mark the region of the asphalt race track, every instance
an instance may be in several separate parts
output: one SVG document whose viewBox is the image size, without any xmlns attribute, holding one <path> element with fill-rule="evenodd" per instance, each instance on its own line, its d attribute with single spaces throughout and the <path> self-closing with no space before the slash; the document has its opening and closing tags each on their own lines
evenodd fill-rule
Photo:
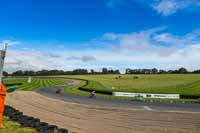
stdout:
<svg viewBox="0 0 200 133">
<path fill-rule="evenodd" d="M 91 98 L 93 99 L 84 96 L 80 96 L 71 94 L 64 92 L 64 87 L 54 87 L 52 88 L 43 88 L 36 91 L 36 92 L 46 96 L 49 97 L 57 99 L 66 101 L 67 102 L 79 103 L 81 104 L 94 105 L 110 107 L 120 107 L 124 108 L 141 109 L 147 110 L 164 111 L 172 111 L 191 112 L 200 112 L 200 104 L 190 103 L 177 103 L 159 102 L 143 102 L 133 101 L 115 100 L 108 100 L 101 98 Z M 60 94 L 56 94 L 56 92 L 58 89 L 62 90 Z"/>
<path fill-rule="evenodd" d="M 97 98 L 95 99 L 90 99 L 86 97 L 71 95 L 62 91 L 64 87 L 60 86 L 52 88 L 45 88 L 35 91 L 16 91 L 7 95 L 6 100 L 6 104 L 11 106 L 23 112 L 25 115 L 32 116 L 50 124 L 69 129 L 70 132 L 83 133 L 199 133 L 200 129 L 200 105 L 198 104 L 167 103 L 159 103 L 127 101 L 106 100 Z M 61 94 L 56 94 L 57 89 L 61 89 Z M 72 81 L 71 85 L 79 83 L 76 81 Z"/>
</svg>

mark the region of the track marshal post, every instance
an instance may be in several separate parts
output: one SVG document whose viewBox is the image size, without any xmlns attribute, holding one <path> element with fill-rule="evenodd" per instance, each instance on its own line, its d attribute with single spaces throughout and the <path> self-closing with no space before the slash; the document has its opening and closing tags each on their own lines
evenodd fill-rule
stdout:
<svg viewBox="0 0 200 133">
<path fill-rule="evenodd" d="M 5 127 L 3 125 L 3 119 L 4 105 L 5 98 L 6 94 L 6 90 L 5 86 L 2 81 L 3 75 L 4 60 L 5 59 L 7 46 L 9 44 L 5 43 L 4 46 L 3 50 L 0 50 L 0 128 L 1 128 Z"/>
</svg>

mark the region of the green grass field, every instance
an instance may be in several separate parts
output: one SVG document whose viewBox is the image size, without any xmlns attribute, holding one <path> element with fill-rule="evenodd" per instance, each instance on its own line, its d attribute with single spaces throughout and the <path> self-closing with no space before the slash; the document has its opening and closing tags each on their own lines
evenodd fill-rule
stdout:
<svg viewBox="0 0 200 133">
<path fill-rule="evenodd" d="M 67 84 L 65 80 L 64 82 L 64 79 L 56 78 L 40 77 L 34 77 L 33 79 L 32 77 L 32 82 L 30 83 L 27 82 L 28 78 L 17 78 L 13 80 L 12 79 L 10 80 L 4 80 L 5 85 L 6 84 L 10 84 L 21 83 L 21 85 L 17 85 L 17 90 L 29 90 L 29 91 L 40 88 L 45 87 L 49 87 L 59 85 L 63 85 Z"/>
<path fill-rule="evenodd" d="M 8 117 L 4 117 L 3 119 L 3 123 L 5 128 L 4 129 L 0 129 L 0 133 L 35 133 L 38 132 L 34 129 L 28 128 L 24 128 L 20 127 L 20 124 L 16 122 L 10 121 Z"/>
<path fill-rule="evenodd" d="M 14 83 L 22 83 L 22 85 L 18 85 L 17 90 L 30 90 L 30 91 L 38 88 L 55 86 L 56 85 L 60 85 L 67 84 L 64 78 L 71 78 L 78 79 L 80 80 L 80 84 L 76 86 L 72 86 L 65 89 L 65 91 L 75 94 L 80 95 L 87 95 L 90 93 L 86 91 L 88 91 L 95 90 L 99 92 L 101 92 L 96 95 L 99 96 L 109 98 L 114 98 L 107 95 L 100 93 L 102 92 L 111 93 L 115 91 L 126 92 L 150 93 L 173 94 L 189 95 L 196 96 L 200 96 L 200 74 L 164 74 L 160 75 L 75 75 L 59 76 L 43 77 L 45 76 L 37 77 L 33 77 L 31 83 L 27 83 L 27 77 L 25 78 L 21 78 L 23 77 L 13 80 L 5 80 L 6 85 L 7 84 Z M 79 79 L 83 79 L 88 80 L 88 84 L 86 85 L 86 81 L 81 80 Z M 134 76 L 138 76 L 138 79 L 134 79 Z M 80 90 L 79 88 L 80 87 L 84 90 Z M 121 76 L 121 78 L 117 78 L 117 77 Z"/>
<path fill-rule="evenodd" d="M 140 78 L 136 79 L 132 78 L 136 75 L 121 75 L 121 78 L 115 79 L 120 75 L 77 75 L 67 76 L 65 77 L 73 78 L 77 78 L 89 80 L 89 84 L 83 88 L 90 90 L 94 90 L 111 92 L 116 91 L 125 92 L 129 92 L 150 93 L 156 93 L 169 94 L 176 93 L 184 95 L 195 95 L 200 96 L 200 75 L 198 74 L 165 74 L 161 75 L 137 75 Z"/>
</svg>

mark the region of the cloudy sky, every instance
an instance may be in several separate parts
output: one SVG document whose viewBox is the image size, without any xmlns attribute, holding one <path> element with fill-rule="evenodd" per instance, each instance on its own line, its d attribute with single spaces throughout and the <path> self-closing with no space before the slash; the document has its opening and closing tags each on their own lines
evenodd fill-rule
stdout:
<svg viewBox="0 0 200 133">
<path fill-rule="evenodd" d="M 105 67 L 123 70 L 126 68 L 151 68 L 155 67 L 163 69 L 175 69 L 181 67 L 185 67 L 190 70 L 200 69 L 200 0 L 21 0 L 17 1 L 9 0 L 0 0 L 0 44 L 7 42 L 9 45 L 5 65 L 6 71 L 13 71 L 21 69 L 26 70 L 56 69 L 71 70 L 77 68 L 83 68 L 100 70 L 100 68 Z"/>
</svg>

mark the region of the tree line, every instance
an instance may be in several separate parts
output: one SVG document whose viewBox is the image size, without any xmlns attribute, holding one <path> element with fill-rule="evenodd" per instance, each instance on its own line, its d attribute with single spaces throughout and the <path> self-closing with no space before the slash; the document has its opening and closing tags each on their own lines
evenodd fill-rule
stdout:
<svg viewBox="0 0 200 133">
<path fill-rule="evenodd" d="M 103 68 L 101 72 L 98 72 L 93 69 L 89 70 L 85 69 L 75 69 L 71 71 L 55 70 L 48 70 L 32 71 L 34 70 L 27 71 L 29 70 L 25 71 L 20 70 L 10 73 L 9 73 L 5 71 L 3 73 L 4 76 L 35 76 L 50 75 L 76 75 L 91 74 L 120 74 L 120 71 L 119 70 L 115 70 L 111 69 Z"/>
<path fill-rule="evenodd" d="M 183 68 L 180 68 L 176 70 L 164 70 L 155 68 L 151 69 L 126 69 L 126 72 L 124 73 L 129 74 L 179 74 L 194 73 L 200 73 L 200 70 L 197 70 L 190 72 L 185 68 L 181 67 Z"/>
<path fill-rule="evenodd" d="M 89 70 L 85 69 L 75 69 L 71 71 L 55 70 L 46 70 L 34 71 L 32 70 L 28 71 L 24 71 L 20 70 L 10 73 L 4 71 L 3 74 L 5 76 L 34 76 L 51 75 L 74 75 L 91 74 L 120 74 L 120 72 L 119 70 L 115 70 L 106 68 L 101 68 L 103 69 L 99 72 L 98 72 L 93 69 Z M 163 70 L 155 68 L 151 69 L 133 69 L 127 68 L 125 72 L 125 74 L 180 74 L 195 73 L 199 73 L 200 75 L 200 70 L 196 70 L 191 72 L 187 70 L 188 69 L 182 67 L 176 70 Z"/>
</svg>

